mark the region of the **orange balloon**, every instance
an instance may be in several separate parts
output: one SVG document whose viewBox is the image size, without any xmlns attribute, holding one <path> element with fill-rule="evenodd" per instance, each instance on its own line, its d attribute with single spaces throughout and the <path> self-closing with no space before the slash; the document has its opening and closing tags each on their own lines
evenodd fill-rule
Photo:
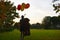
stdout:
<svg viewBox="0 0 60 40">
<path fill-rule="evenodd" d="M 24 11 L 25 5 L 25 3 L 22 3 L 21 10 L 22 11 Z"/>
<path fill-rule="evenodd" d="M 25 9 L 25 3 L 22 3 L 22 5 Z"/>
<path fill-rule="evenodd" d="M 24 7 L 22 5 L 21 10 L 22 11 L 24 11 Z"/>
</svg>

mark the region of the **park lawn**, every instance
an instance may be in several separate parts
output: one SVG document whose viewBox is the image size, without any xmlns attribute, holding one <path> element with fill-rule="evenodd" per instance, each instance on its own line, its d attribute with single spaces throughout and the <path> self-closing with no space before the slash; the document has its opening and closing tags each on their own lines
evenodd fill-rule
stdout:
<svg viewBox="0 0 60 40">
<path fill-rule="evenodd" d="M 31 29 L 31 35 L 29 36 L 27 36 L 23 39 L 28 40 L 60 40 L 60 30 L 45 30 L 35 29 Z M 14 31 L 10 32 L 0 33 L 0 40 L 20 40 L 20 34 L 19 30 L 17 30 L 15 29 Z"/>
</svg>

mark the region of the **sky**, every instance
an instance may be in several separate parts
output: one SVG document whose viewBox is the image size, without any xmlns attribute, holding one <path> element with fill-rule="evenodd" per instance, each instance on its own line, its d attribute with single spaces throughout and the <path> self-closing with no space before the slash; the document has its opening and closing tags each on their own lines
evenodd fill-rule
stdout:
<svg viewBox="0 0 60 40">
<path fill-rule="evenodd" d="M 24 10 L 25 11 L 18 11 L 17 9 L 17 11 L 19 14 L 21 18 L 21 15 L 27 14 L 25 16 L 26 19 L 26 17 L 30 19 L 30 23 L 32 24 L 35 23 L 39 22 L 37 23 L 42 23 L 43 18 L 46 16 L 57 16 L 58 14 L 57 12 L 57 15 L 53 9 L 54 9 L 52 6 L 52 0 L 12 0 L 10 1 L 15 3 L 13 4 L 17 6 L 19 4 L 25 3 L 29 3 L 30 5 L 30 7 L 29 8 Z M 13 21 L 19 22 L 20 18 L 19 19 L 17 18 Z"/>
</svg>

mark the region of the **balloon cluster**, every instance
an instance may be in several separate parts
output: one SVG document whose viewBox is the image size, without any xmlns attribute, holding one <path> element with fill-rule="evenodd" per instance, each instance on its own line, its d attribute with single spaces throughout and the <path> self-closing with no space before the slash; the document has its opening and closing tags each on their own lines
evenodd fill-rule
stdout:
<svg viewBox="0 0 60 40">
<path fill-rule="evenodd" d="M 31 6 L 29 5 L 31 4 L 27 3 L 28 4 L 22 3 L 22 5 L 18 4 L 17 9 L 23 11 L 25 9 L 27 9 Z"/>
</svg>

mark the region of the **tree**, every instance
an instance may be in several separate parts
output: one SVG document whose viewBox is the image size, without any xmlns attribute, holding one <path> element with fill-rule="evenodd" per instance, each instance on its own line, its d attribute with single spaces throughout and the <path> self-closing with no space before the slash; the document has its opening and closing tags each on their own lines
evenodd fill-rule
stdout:
<svg viewBox="0 0 60 40">
<path fill-rule="evenodd" d="M 18 13 L 16 13 L 16 6 L 12 5 L 14 4 L 10 2 L 12 1 L 6 1 L 2 0 L 4 1 L 1 0 L 0 3 L 0 31 L 8 31 L 12 29 L 13 29 L 14 20 L 13 22 L 14 19 L 19 17 Z"/>
<path fill-rule="evenodd" d="M 50 16 L 46 16 L 43 20 L 42 22 L 43 28 L 48 29 L 51 27 L 51 17 Z"/>
<path fill-rule="evenodd" d="M 31 29 L 41 29 L 41 24 L 39 23 L 35 23 L 37 24 L 32 24 L 31 27 Z"/>
<path fill-rule="evenodd" d="M 55 5 L 54 2 L 59 1 L 59 0 L 54 0 L 54 2 L 53 2 L 54 11 L 56 11 L 56 13 L 60 12 L 60 3 L 56 3 Z M 56 25 L 55 24 L 59 25 L 60 24 L 60 15 L 58 15 L 57 20 L 55 16 L 53 19 L 56 19 L 56 20 L 53 20 L 56 21 L 55 23 L 53 22 L 56 28 Z M 57 23 L 56 22 L 57 22 Z"/>
<path fill-rule="evenodd" d="M 58 24 L 60 24 L 60 16 L 59 14 L 57 18 L 58 20 Z"/>
<path fill-rule="evenodd" d="M 52 26 L 55 30 L 57 27 L 56 27 L 58 23 L 58 20 L 56 16 L 52 16 L 54 17 L 51 17 L 51 20 Z"/>
<path fill-rule="evenodd" d="M 54 0 L 52 2 L 54 3 L 55 2 L 60 0 Z"/>
<path fill-rule="evenodd" d="M 54 12 L 55 10 L 57 14 L 60 10 L 60 3 L 54 4 L 53 2 Z M 58 1 L 60 0 L 54 0 L 54 2 Z"/>
<path fill-rule="evenodd" d="M 20 31 L 20 22 L 16 22 L 14 25 L 15 30 L 16 29 L 19 29 Z"/>
</svg>

